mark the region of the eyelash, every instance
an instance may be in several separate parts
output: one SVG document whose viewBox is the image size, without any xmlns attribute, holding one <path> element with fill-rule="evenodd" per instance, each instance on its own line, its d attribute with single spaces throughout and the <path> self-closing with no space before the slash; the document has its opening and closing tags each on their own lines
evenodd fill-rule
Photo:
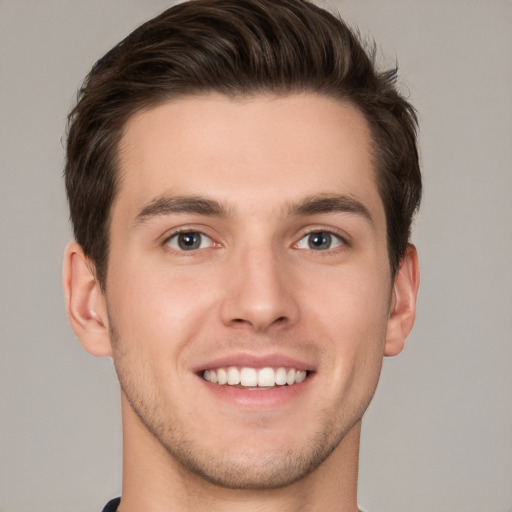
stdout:
<svg viewBox="0 0 512 512">
<path fill-rule="evenodd" d="M 304 234 L 299 240 L 299 241 L 294 244 L 294 248 L 308 250 L 315 252 L 332 252 L 338 250 L 342 250 L 343 247 L 349 247 L 349 243 L 347 242 L 346 238 L 335 232 L 330 228 L 318 228 Z M 327 236 L 330 240 L 330 244 L 335 243 L 335 247 L 330 246 L 323 250 L 321 249 L 313 249 L 309 243 L 307 248 L 305 247 L 299 247 L 300 242 L 306 240 L 313 235 L 321 236 L 324 238 Z"/>
<path fill-rule="evenodd" d="M 326 228 L 319 227 L 303 234 L 299 240 L 293 244 L 292 248 L 300 250 L 308 250 L 314 252 L 331 252 L 344 249 L 342 248 L 351 246 L 345 237 L 336 232 L 334 232 L 332 228 Z M 209 247 L 202 247 L 192 248 L 188 250 L 179 247 L 175 247 L 170 243 L 175 238 L 177 242 L 179 235 L 199 235 L 204 241 L 204 237 L 209 240 L 209 246 L 220 247 L 221 244 L 214 242 L 212 238 L 200 230 L 188 228 L 184 228 L 174 232 L 163 240 L 163 245 L 169 246 L 173 251 L 185 254 L 188 252 L 192 253 Z M 324 250 L 311 248 L 311 246 L 307 247 L 299 247 L 299 243 L 313 235 L 325 235 L 331 238 L 334 238 L 335 247 L 328 247 Z"/>
<path fill-rule="evenodd" d="M 205 238 L 209 240 L 211 244 L 220 245 L 214 243 L 212 238 L 201 231 L 196 229 L 192 229 L 184 228 L 174 232 L 169 236 L 164 239 L 163 244 L 169 246 L 173 250 L 177 252 L 184 253 L 191 252 L 191 253 L 204 248 L 204 247 L 193 248 L 189 250 L 184 249 L 179 247 L 173 247 L 170 242 L 175 238 L 177 242 L 179 235 L 199 235 L 203 239 Z"/>
</svg>

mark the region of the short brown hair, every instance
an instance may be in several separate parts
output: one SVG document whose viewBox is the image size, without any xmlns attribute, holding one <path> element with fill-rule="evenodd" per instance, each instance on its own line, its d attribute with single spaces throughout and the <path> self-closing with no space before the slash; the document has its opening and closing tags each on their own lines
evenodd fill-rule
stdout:
<svg viewBox="0 0 512 512">
<path fill-rule="evenodd" d="M 69 116 L 65 180 L 75 238 L 95 265 L 98 279 L 105 286 L 108 259 L 110 210 L 116 193 L 118 177 L 117 160 L 118 146 L 127 120 L 136 112 L 183 95 L 217 92 L 230 96 L 243 96 L 261 93 L 286 94 L 296 92 L 310 92 L 350 102 L 363 113 L 371 130 L 377 183 L 386 213 L 389 260 L 393 276 L 407 249 L 413 215 L 418 208 L 421 195 L 421 179 L 416 139 L 417 122 L 414 109 L 395 87 L 396 70 L 380 72 L 375 68 L 374 59 L 341 19 L 305 0 L 192 0 L 175 6 L 136 29 L 95 64 L 79 92 L 77 104 Z"/>
</svg>

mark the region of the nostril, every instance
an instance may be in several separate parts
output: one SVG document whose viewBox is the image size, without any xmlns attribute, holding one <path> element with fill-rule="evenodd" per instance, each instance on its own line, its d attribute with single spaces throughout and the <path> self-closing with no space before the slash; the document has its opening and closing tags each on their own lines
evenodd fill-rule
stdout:
<svg viewBox="0 0 512 512">
<path fill-rule="evenodd" d="M 251 322 L 242 318 L 235 318 L 230 321 L 230 325 L 235 328 L 244 328 L 252 326 Z"/>
<path fill-rule="evenodd" d="M 273 320 L 262 322 L 263 325 L 259 326 L 257 321 L 252 321 L 248 319 L 240 318 L 233 318 L 230 322 L 232 327 L 238 327 L 243 328 L 241 327 L 251 326 L 257 330 L 264 329 L 268 328 L 272 326 L 278 326 L 286 324 L 288 320 L 288 316 L 281 316 Z"/>
</svg>

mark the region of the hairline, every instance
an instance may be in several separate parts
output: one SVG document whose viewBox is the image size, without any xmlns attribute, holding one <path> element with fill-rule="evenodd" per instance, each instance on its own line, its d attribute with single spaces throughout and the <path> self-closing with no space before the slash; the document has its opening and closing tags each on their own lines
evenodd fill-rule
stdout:
<svg viewBox="0 0 512 512">
<path fill-rule="evenodd" d="M 224 91 L 219 88 L 207 87 L 200 87 L 184 92 L 168 93 L 148 99 L 133 103 L 132 108 L 128 109 L 120 119 L 120 127 L 116 132 L 112 153 L 113 191 L 111 203 L 105 225 L 105 232 L 106 240 L 104 266 L 101 287 L 105 292 L 109 266 L 112 214 L 123 179 L 120 167 L 121 159 L 122 144 L 128 125 L 136 116 L 152 110 L 168 103 L 175 101 L 219 95 L 234 101 L 249 101 L 263 97 L 278 99 L 293 95 L 308 94 L 337 101 L 356 109 L 363 118 L 367 128 L 369 137 L 368 150 L 370 154 L 374 182 L 385 213 L 385 220 L 387 251 L 391 276 L 393 280 L 398 269 L 393 268 L 392 255 L 392 249 L 389 243 L 389 225 L 386 206 L 382 192 L 379 177 L 384 171 L 379 164 L 377 136 L 367 114 L 348 93 L 338 92 L 329 89 L 321 90 L 314 87 L 290 85 L 286 87 L 259 86 L 252 89 L 242 91 L 238 90 Z"/>
</svg>

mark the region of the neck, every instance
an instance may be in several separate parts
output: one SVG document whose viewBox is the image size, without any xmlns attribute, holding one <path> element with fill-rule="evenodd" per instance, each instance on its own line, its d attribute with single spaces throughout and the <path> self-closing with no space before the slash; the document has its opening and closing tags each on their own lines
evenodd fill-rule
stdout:
<svg viewBox="0 0 512 512">
<path fill-rule="evenodd" d="M 357 512 L 357 485 L 358 459 L 361 421 L 355 424 L 328 458 L 317 468 L 306 476 L 287 486 L 274 489 L 231 489 L 215 485 L 194 473 L 177 461 L 144 427 L 127 404 L 123 402 L 123 477 L 122 500 L 119 512 L 214 512 L 251 512 L 269 510 L 276 512 Z"/>
</svg>

